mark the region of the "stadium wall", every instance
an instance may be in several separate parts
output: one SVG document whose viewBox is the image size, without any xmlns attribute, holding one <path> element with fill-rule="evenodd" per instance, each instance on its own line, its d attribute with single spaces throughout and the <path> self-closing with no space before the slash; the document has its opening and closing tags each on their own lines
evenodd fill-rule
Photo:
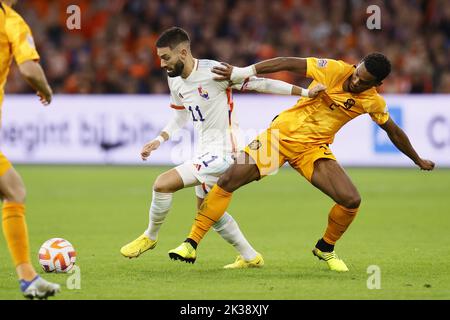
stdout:
<svg viewBox="0 0 450 320">
<path fill-rule="evenodd" d="M 13 95 L 5 98 L 2 114 L 1 150 L 13 163 L 30 164 L 110 164 L 143 165 L 156 164 L 175 165 L 194 155 L 195 151 L 192 146 L 195 136 L 190 125 L 158 150 L 144 163 L 140 158 L 140 150 L 143 145 L 158 134 L 174 112 L 169 106 L 169 97 L 165 95 L 86 95 L 60 95 L 55 97 L 51 106 L 42 108 L 35 96 Z M 434 160 L 438 167 L 450 167 L 450 95 L 385 95 L 391 115 L 395 120 L 407 133 L 416 149 L 424 157 Z M 342 164 L 348 166 L 409 167 L 414 165 L 390 143 L 385 133 L 373 123 L 368 115 L 363 115 L 347 124 L 337 135 L 331 147 L 336 156 Z M 266 95 L 234 95 L 234 111 L 243 130 L 243 139 L 249 143 L 257 133 L 265 129 L 274 117 L 281 111 L 294 105 L 297 98 Z"/>
</svg>

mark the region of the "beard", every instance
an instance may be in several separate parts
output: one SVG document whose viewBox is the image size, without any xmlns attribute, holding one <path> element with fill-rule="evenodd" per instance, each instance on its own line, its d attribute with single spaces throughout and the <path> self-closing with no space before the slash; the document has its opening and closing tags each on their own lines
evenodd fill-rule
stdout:
<svg viewBox="0 0 450 320">
<path fill-rule="evenodd" d="M 182 73 L 184 68 L 184 63 L 180 60 L 178 60 L 173 69 L 174 70 L 168 71 L 167 69 L 167 73 L 169 77 L 176 77 L 181 76 Z"/>
</svg>

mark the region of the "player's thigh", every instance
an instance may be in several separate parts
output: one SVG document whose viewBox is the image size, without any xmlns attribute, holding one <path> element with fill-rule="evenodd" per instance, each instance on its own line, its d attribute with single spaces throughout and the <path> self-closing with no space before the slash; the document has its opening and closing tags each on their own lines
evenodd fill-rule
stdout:
<svg viewBox="0 0 450 320">
<path fill-rule="evenodd" d="M 314 171 L 312 175 L 311 183 L 316 187 L 329 196 L 337 203 L 347 208 L 355 208 L 359 207 L 361 200 L 359 193 L 357 189 L 345 171 L 336 160 L 330 159 L 322 158 L 316 160 L 314 163 Z"/>
<path fill-rule="evenodd" d="M 251 143 L 247 145 L 244 151 L 250 158 L 253 164 L 256 164 L 260 177 L 264 177 L 268 175 L 275 174 L 277 171 L 286 161 L 287 150 L 284 144 L 282 135 L 278 129 L 274 128 L 270 128 L 257 136 Z M 248 161 L 244 163 L 249 163 Z"/>
<path fill-rule="evenodd" d="M 259 169 L 257 165 L 251 156 L 245 152 L 241 152 L 238 156 L 235 162 L 222 174 L 218 180 L 217 184 L 223 189 L 229 192 L 233 192 L 242 186 L 256 180 L 260 179 L 260 173 Z"/>
<path fill-rule="evenodd" d="M 159 175 L 155 181 L 153 186 L 153 190 L 157 192 L 168 193 L 172 193 L 184 188 L 185 186 L 183 179 L 176 167 L 169 170 Z"/>
<path fill-rule="evenodd" d="M 233 165 L 219 178 L 218 185 L 228 192 L 232 192 L 244 185 L 261 178 L 274 173 L 285 163 L 286 159 L 284 154 L 281 150 L 283 149 L 282 141 L 280 133 L 278 129 L 269 128 L 258 136 L 241 152 Z"/>
<path fill-rule="evenodd" d="M 0 193 L 3 201 L 13 202 L 20 203 L 24 203 L 26 195 L 26 189 L 23 181 L 21 177 L 17 171 L 10 165 L 3 173 L 0 177 Z M 4 167 L 1 169 L 5 169 Z"/>
</svg>

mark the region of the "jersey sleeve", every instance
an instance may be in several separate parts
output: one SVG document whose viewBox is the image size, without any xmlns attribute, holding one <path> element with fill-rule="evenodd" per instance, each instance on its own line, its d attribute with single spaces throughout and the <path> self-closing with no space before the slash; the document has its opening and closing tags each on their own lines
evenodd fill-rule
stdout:
<svg viewBox="0 0 450 320">
<path fill-rule="evenodd" d="M 17 64 L 19 65 L 26 61 L 31 60 L 39 60 L 39 55 L 35 47 L 34 40 L 31 31 L 29 27 L 20 15 L 13 11 L 13 12 L 8 14 L 5 23 L 5 28 L 7 35 L 9 41 L 11 45 L 13 55 Z"/>
<path fill-rule="evenodd" d="M 183 103 L 178 95 L 178 93 L 175 88 L 173 88 L 172 82 L 169 77 L 168 79 L 168 83 L 170 92 L 170 107 L 176 110 L 184 110 L 185 108 L 183 104 Z"/>
<path fill-rule="evenodd" d="M 370 100 L 365 108 L 374 122 L 375 122 L 379 125 L 383 125 L 385 123 L 389 120 L 389 114 L 387 105 L 385 101 L 380 95 L 376 95 L 374 99 Z"/>
<path fill-rule="evenodd" d="M 218 75 L 210 71 L 211 81 L 216 88 L 220 91 L 225 90 L 228 88 L 234 88 L 232 89 L 242 90 L 241 88 L 243 83 L 234 84 L 230 81 L 227 80 L 219 81 L 213 79 L 218 76 Z M 211 69 L 216 66 L 223 67 L 218 61 L 212 60 L 208 60 L 209 65 L 209 69 Z"/>
<path fill-rule="evenodd" d="M 285 95 L 291 95 L 293 86 L 294 85 L 278 80 L 264 78 L 260 78 L 253 76 L 239 83 L 235 83 L 231 85 L 231 88 L 236 89 L 242 91 L 254 91 L 264 93 L 276 94 Z"/>
<path fill-rule="evenodd" d="M 334 80 L 338 79 L 340 75 L 346 72 L 346 63 L 342 61 L 339 61 L 331 59 L 323 59 L 311 57 L 307 58 L 307 65 L 306 76 L 313 79 L 318 82 L 323 84 L 329 86 L 334 83 Z"/>
<path fill-rule="evenodd" d="M 188 122 L 189 118 L 189 111 L 187 111 L 183 106 L 183 109 L 178 109 L 174 110 L 174 115 L 172 118 L 163 129 L 162 131 L 165 132 L 169 135 L 169 138 L 172 138 L 175 133 L 179 130 L 184 127 L 184 125 Z"/>
</svg>

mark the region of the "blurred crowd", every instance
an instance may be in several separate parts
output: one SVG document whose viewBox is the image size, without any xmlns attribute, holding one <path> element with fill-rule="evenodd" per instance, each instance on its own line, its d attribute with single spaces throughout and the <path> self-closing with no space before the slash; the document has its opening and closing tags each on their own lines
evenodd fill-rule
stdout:
<svg viewBox="0 0 450 320">
<path fill-rule="evenodd" d="M 276 56 L 323 57 L 341 59 L 355 64 L 367 53 L 378 51 L 386 54 L 393 64 L 392 74 L 384 82 L 381 91 L 387 93 L 450 93 L 450 65 L 449 61 L 450 29 L 450 6 L 447 0 L 392 0 L 386 1 L 364 0 L 151 0 L 19 0 L 15 8 L 25 19 L 32 29 L 41 58 L 41 62 L 56 93 L 136 93 L 140 94 L 168 92 L 166 76 L 159 66 L 159 60 L 156 55 L 155 42 L 160 32 L 172 26 L 180 26 L 190 33 L 194 57 L 225 61 L 238 66 L 243 66 Z M 369 30 L 365 24 L 368 18 L 367 7 L 374 4 L 381 8 L 381 30 Z M 81 10 L 81 30 L 68 30 L 66 23 L 68 17 L 67 6 L 77 4 Z M 17 68 L 13 68 L 6 90 L 10 93 L 30 92 L 28 88 L 17 72 Z M 270 76 L 304 85 L 306 80 L 289 73 L 279 73 Z"/>
</svg>

